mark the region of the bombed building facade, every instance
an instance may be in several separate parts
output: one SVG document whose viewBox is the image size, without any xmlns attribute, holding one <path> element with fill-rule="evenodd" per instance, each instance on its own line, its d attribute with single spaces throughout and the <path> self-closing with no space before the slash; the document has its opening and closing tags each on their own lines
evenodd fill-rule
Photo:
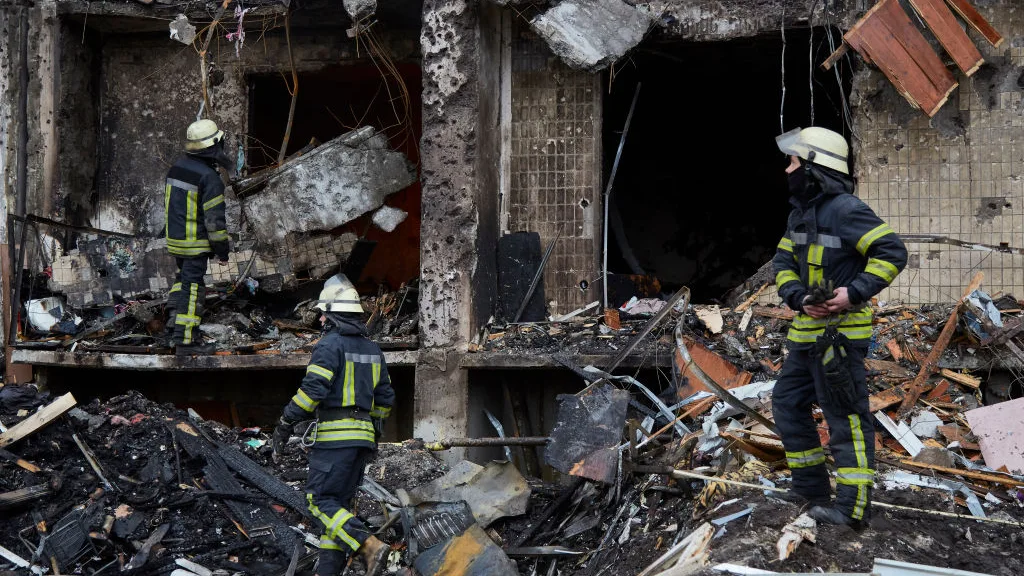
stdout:
<svg viewBox="0 0 1024 576">
<path fill-rule="evenodd" d="M 159 383 L 182 371 L 203 375 L 177 393 L 210 398 L 245 394 L 245 378 L 286 399 L 308 359 L 308 338 L 267 351 L 248 342 L 249 352 L 185 359 L 157 353 L 139 337 L 87 346 L 88 338 L 55 340 L 28 334 L 25 303 L 51 297 L 90 324 L 135 313 L 143 326 L 154 317 L 127 304 L 165 296 L 175 273 L 163 245 L 162 178 L 181 149 L 185 127 L 199 116 L 214 119 L 226 132 L 239 179 L 229 192 L 229 226 L 234 248 L 227 268 L 211 266 L 207 284 L 221 286 L 221 300 L 240 293 L 277 317 L 289 316 L 332 274 L 353 265 L 359 290 L 383 303 L 377 310 L 395 335 L 386 351 L 403 405 L 395 434 L 425 438 L 458 437 L 489 426 L 481 408 L 527 402 L 536 422 L 551 422 L 550 403 L 532 399 L 574 387 L 550 351 L 527 352 L 484 346 L 520 320 L 594 316 L 600 308 L 689 286 L 696 302 L 717 302 L 772 258 L 788 208 L 775 135 L 798 126 L 819 125 L 844 133 L 851 142 L 859 196 L 909 241 L 909 268 L 879 300 L 914 304 L 952 300 L 975 272 L 984 271 L 989 293 L 1020 294 L 1024 285 L 1020 235 L 1024 228 L 1024 148 L 1019 141 L 1024 113 L 1024 13 L 1011 0 L 976 1 L 979 12 L 1003 37 L 996 43 L 967 27 L 984 63 L 967 74 L 949 65 L 954 82 L 932 111 L 913 106 L 884 73 L 851 50 L 828 69 L 820 67 L 871 5 L 863 1 L 561 1 L 534 3 L 486 0 L 367 2 L 242 3 L 84 2 L 60 0 L 8 5 L 0 12 L 0 173 L 0 199 L 8 215 L 3 234 L 8 378 L 88 379 L 132 372 Z M 600 340 L 576 361 L 607 365 L 620 347 Z M 633 353 L 621 365 L 655 369 L 672 361 Z M 530 302 L 522 301 L 542 260 L 544 269 Z M 760 301 L 776 302 L 769 288 Z"/>
</svg>

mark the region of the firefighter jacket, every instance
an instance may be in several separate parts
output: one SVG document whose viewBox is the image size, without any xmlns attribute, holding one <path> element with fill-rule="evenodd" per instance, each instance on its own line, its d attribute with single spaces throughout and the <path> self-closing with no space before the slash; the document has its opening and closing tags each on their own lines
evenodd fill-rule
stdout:
<svg viewBox="0 0 1024 576">
<path fill-rule="evenodd" d="M 167 176 L 165 188 L 166 239 L 169 253 L 178 257 L 192 257 L 213 252 L 223 259 L 228 257 L 228 237 L 225 214 L 224 185 L 217 171 L 202 158 L 190 154 L 182 157 L 171 167 Z"/>
<path fill-rule="evenodd" d="M 314 349 L 312 358 L 300 387 L 284 410 L 284 418 L 288 421 L 297 421 L 310 418 L 315 411 L 319 420 L 315 437 L 315 446 L 320 448 L 375 447 L 375 435 L 371 418 L 388 418 L 395 396 L 381 350 L 374 342 L 365 337 L 365 328 L 358 323 L 346 320 L 333 325 L 322 337 Z"/>
<path fill-rule="evenodd" d="M 806 201 L 790 198 L 794 208 L 789 216 L 786 233 L 779 243 L 773 262 L 779 294 L 789 307 L 798 311 L 787 337 L 794 348 L 809 348 L 824 331 L 827 324 L 839 321 L 839 331 L 854 343 L 866 346 L 872 335 L 872 311 L 870 306 L 861 306 L 892 282 L 907 263 L 907 251 L 899 236 L 862 201 L 852 194 L 853 182 L 837 172 L 818 169 L 816 176 L 817 193 Z M 809 288 L 818 284 L 828 285 L 830 280 L 837 287 L 847 287 L 852 308 L 835 318 L 816 319 L 802 312 L 804 298 L 808 293 Z"/>
</svg>

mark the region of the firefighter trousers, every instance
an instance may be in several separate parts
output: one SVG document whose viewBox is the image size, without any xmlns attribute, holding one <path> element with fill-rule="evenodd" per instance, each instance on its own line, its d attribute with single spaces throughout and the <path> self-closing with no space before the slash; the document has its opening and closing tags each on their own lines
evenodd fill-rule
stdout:
<svg viewBox="0 0 1024 576">
<path fill-rule="evenodd" d="M 205 254 L 193 257 L 176 257 L 178 269 L 175 282 L 168 294 L 169 323 L 173 328 L 172 339 L 173 345 L 191 345 L 199 336 L 199 328 L 205 300 L 206 290 L 204 282 L 209 256 Z"/>
<path fill-rule="evenodd" d="M 809 350 L 792 350 L 775 385 L 772 401 L 775 422 L 781 434 L 789 467 L 792 472 L 793 490 L 813 502 L 825 501 L 830 497 L 828 472 L 825 467 L 826 458 L 812 413 L 812 404 L 817 404 L 822 410 L 829 427 L 829 446 L 837 468 L 836 508 L 857 521 L 870 518 L 870 500 L 874 477 L 874 429 L 869 404 L 864 363 L 865 349 L 860 346 L 846 346 L 853 388 L 853 406 L 830 406 L 825 389 L 826 384 L 821 360 Z"/>
<path fill-rule="evenodd" d="M 362 481 L 365 467 L 373 454 L 373 450 L 365 447 L 353 447 L 324 449 L 315 447 L 310 450 L 306 495 L 310 511 L 318 524 L 322 525 L 323 531 L 320 541 L 320 563 L 317 572 L 318 576 L 338 576 L 349 555 L 360 548 L 367 538 L 371 535 L 364 523 L 350 511 L 355 494 Z"/>
</svg>

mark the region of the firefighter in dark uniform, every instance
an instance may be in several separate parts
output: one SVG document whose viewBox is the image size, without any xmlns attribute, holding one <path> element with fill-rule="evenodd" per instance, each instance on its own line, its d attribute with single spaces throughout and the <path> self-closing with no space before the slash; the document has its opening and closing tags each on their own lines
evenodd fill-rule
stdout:
<svg viewBox="0 0 1024 576">
<path fill-rule="evenodd" d="M 864 360 L 872 334 L 872 311 L 868 301 L 894 280 L 907 262 L 907 250 L 897 234 L 853 193 L 853 182 L 848 173 L 848 145 L 841 135 L 821 127 L 791 130 L 777 138 L 778 147 L 791 158 L 787 172 L 793 208 L 773 261 L 779 295 L 797 314 L 788 333 L 789 354 L 773 392 L 773 409 L 792 474 L 793 492 L 812 506 L 808 514 L 822 523 L 862 526 L 868 522 L 874 477 L 874 426 L 869 407 Z M 831 501 L 826 459 L 812 414 L 812 403 L 818 403 L 829 425 L 831 453 L 836 463 L 836 502 Z"/>
<path fill-rule="evenodd" d="M 316 413 L 317 421 L 309 435 L 313 442 L 309 458 L 309 472 L 306 489 L 310 512 L 323 528 L 317 574 L 321 576 L 336 576 L 340 574 L 350 554 L 356 551 L 362 555 L 367 566 L 366 576 L 377 576 L 384 567 L 390 548 L 370 533 L 362 520 L 350 511 L 353 498 L 362 480 L 365 467 L 374 454 L 384 421 L 389 416 L 395 397 L 381 349 L 368 338 L 361 317 L 363 311 L 357 291 L 343 274 L 338 274 L 327 281 L 316 305 L 323 313 L 324 334 L 316 346 L 300 387 L 286 407 L 275 431 L 272 443 L 276 460 L 297 422 L 310 419 Z"/>
<path fill-rule="evenodd" d="M 230 249 L 228 233 L 226 229 L 224 185 L 217 169 L 219 165 L 230 172 L 231 161 L 224 152 L 224 134 L 212 120 L 200 120 L 190 125 L 187 131 L 186 154 L 177 160 L 168 173 L 165 185 L 165 231 L 168 251 L 176 258 L 177 276 L 168 296 L 167 308 L 169 313 L 168 328 L 177 355 L 212 354 L 215 347 L 202 345 L 199 330 L 205 297 L 204 277 L 211 254 L 216 255 L 221 263 L 227 263 Z"/>
</svg>

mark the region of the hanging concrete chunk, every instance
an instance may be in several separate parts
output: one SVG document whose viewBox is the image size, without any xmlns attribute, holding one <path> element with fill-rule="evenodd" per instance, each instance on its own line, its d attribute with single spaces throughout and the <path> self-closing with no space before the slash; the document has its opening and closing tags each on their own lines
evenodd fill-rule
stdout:
<svg viewBox="0 0 1024 576">
<path fill-rule="evenodd" d="M 195 38 L 196 34 L 196 28 L 190 23 L 185 15 L 179 14 L 169 25 L 170 38 L 187 45 L 191 45 Z"/>
<path fill-rule="evenodd" d="M 532 20 L 531 25 L 534 31 L 542 37 L 554 53 L 571 67 L 591 71 L 597 71 L 607 67 L 640 42 L 655 20 L 654 15 L 644 8 L 631 6 L 620 0 L 565 0 Z"/>
<path fill-rule="evenodd" d="M 260 225 L 253 227 L 260 240 L 271 243 L 283 241 L 288 234 L 331 230 L 382 206 L 386 197 L 407 187 L 416 180 L 416 171 L 403 154 L 389 148 L 387 138 L 370 127 L 363 127 L 323 144 L 308 153 L 288 161 L 279 167 L 240 182 L 234 187 L 248 218 Z"/>
</svg>

